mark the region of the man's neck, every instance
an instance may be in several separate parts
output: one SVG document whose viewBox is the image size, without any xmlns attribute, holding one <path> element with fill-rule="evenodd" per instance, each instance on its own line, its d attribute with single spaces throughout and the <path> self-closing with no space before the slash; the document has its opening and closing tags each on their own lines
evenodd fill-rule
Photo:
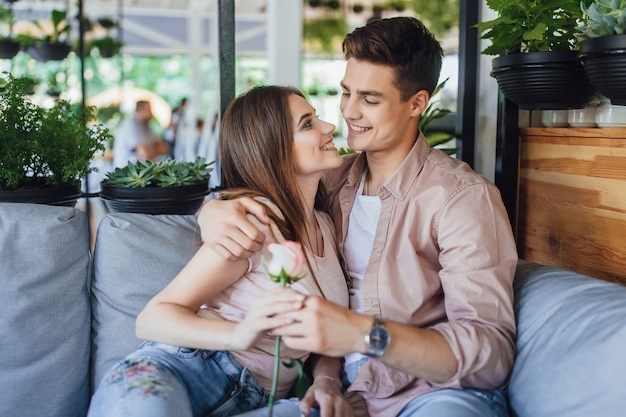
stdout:
<svg viewBox="0 0 626 417">
<path fill-rule="evenodd" d="M 416 140 L 406 144 L 406 146 L 399 146 L 392 150 L 369 151 L 365 152 L 367 161 L 368 171 L 367 179 L 371 190 L 376 190 L 386 183 L 392 175 L 396 172 L 407 156 L 417 140 L 417 135 Z"/>
</svg>

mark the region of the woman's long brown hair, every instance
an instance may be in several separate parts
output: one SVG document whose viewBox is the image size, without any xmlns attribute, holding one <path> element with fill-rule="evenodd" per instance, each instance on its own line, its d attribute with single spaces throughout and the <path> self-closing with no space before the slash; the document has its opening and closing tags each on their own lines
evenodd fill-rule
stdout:
<svg viewBox="0 0 626 417">
<path fill-rule="evenodd" d="M 259 86 L 251 89 L 231 102 L 226 111 L 221 125 L 219 142 L 223 181 L 228 190 L 221 192 L 220 199 L 230 199 L 242 196 L 266 197 L 276 205 L 284 216 L 284 220 L 279 218 L 269 209 L 268 214 L 277 225 L 282 235 L 287 239 L 303 243 L 305 239 L 310 242 L 303 219 L 307 217 L 304 201 L 296 179 L 296 167 L 294 159 L 294 123 L 289 106 L 288 98 L 293 94 L 304 97 L 297 88 L 282 86 Z M 315 209 L 327 210 L 326 194 L 321 182 L 316 197 Z M 305 258 L 310 267 L 309 258 Z"/>
</svg>

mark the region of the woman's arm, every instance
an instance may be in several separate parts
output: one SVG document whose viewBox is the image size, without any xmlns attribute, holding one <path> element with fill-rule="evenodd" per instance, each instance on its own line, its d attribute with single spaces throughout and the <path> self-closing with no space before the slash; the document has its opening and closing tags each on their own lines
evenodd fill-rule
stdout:
<svg viewBox="0 0 626 417">
<path fill-rule="evenodd" d="M 247 270 L 249 261 L 226 259 L 204 244 L 178 275 L 159 293 L 149 302 L 136 319 L 136 333 L 139 338 L 185 347 L 215 350 L 240 350 L 247 349 L 256 343 L 265 332 L 285 324 L 286 319 L 274 317 L 278 313 L 290 311 L 301 306 L 304 297 L 293 290 L 278 287 L 259 296 L 251 306 L 246 318 L 240 323 L 221 320 L 208 320 L 195 314 L 203 304 L 240 278 Z"/>
</svg>

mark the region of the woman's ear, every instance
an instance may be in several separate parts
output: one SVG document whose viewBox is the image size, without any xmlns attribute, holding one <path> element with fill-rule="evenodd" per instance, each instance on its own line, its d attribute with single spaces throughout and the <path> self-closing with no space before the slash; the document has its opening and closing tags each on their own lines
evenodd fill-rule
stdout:
<svg viewBox="0 0 626 417">
<path fill-rule="evenodd" d="M 425 90 L 419 90 L 415 95 L 410 98 L 411 106 L 411 116 L 415 117 L 419 117 L 428 107 L 430 98 L 430 94 Z"/>
</svg>

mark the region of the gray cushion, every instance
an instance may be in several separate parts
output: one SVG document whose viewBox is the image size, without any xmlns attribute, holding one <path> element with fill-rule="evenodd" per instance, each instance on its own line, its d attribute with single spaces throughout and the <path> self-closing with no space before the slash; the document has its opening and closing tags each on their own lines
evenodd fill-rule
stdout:
<svg viewBox="0 0 626 417">
<path fill-rule="evenodd" d="M 192 215 L 154 215 L 122 213 L 107 215 L 100 223 L 97 234 L 94 255 L 92 290 L 92 355 L 93 369 L 92 381 L 94 389 L 108 369 L 129 353 L 138 348 L 141 342 L 135 335 L 135 318 L 149 300 L 177 275 L 197 250 L 201 243 L 199 230 L 196 226 L 196 217 Z"/>
<path fill-rule="evenodd" d="M 626 287 L 558 269 L 520 261 L 516 276 L 516 314 L 518 322 L 517 355 L 509 384 L 509 399 L 516 417 L 587 417 L 591 416 L 622 417 L 626 412 Z"/>
<path fill-rule="evenodd" d="M 89 243 L 87 215 L 74 208 L 32 204 L 0 203 L 0 416 L 26 416 L 71 417 L 85 415 L 89 398 L 88 382 L 89 366 L 90 305 L 87 288 L 89 265 Z"/>
</svg>

